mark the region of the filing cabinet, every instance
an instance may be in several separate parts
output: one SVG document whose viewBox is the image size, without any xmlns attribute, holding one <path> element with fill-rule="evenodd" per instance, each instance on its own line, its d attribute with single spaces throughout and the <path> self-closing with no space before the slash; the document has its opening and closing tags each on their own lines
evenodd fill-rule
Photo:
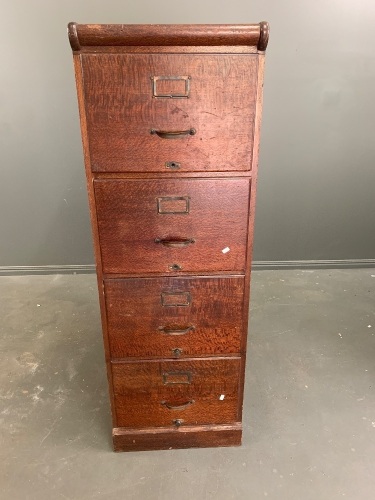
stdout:
<svg viewBox="0 0 375 500">
<path fill-rule="evenodd" d="M 242 433 L 242 412 L 258 155 L 262 102 L 264 56 L 268 41 L 268 23 L 244 25 L 89 25 L 69 23 L 68 34 L 73 53 L 96 264 L 109 389 L 112 412 L 114 450 L 124 451 L 240 445 Z"/>
</svg>

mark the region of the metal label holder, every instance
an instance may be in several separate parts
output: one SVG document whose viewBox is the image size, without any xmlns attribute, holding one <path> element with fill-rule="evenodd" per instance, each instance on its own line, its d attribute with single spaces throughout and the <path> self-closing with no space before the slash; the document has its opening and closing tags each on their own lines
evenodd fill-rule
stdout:
<svg viewBox="0 0 375 500">
<path fill-rule="evenodd" d="M 151 76 L 152 86 L 152 98 L 189 98 L 190 94 L 190 84 L 191 76 Z M 157 83 L 161 81 L 183 81 L 185 85 L 184 92 L 177 92 L 163 93 L 158 91 L 158 87 Z"/>
</svg>

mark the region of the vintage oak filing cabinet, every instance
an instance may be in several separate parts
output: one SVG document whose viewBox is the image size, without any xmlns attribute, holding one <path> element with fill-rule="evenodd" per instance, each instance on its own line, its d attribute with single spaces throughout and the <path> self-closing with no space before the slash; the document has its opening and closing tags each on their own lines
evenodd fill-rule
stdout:
<svg viewBox="0 0 375 500">
<path fill-rule="evenodd" d="M 89 25 L 69 23 L 68 32 L 73 52 L 97 271 L 104 341 L 113 420 L 113 442 L 116 451 L 240 445 L 242 430 L 242 408 L 259 138 L 262 104 L 263 68 L 269 30 L 267 22 L 251 25 Z"/>
</svg>

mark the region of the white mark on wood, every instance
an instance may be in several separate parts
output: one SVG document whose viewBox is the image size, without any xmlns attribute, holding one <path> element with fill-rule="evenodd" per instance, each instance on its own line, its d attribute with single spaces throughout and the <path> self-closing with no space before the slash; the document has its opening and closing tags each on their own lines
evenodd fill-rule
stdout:
<svg viewBox="0 0 375 500">
<path fill-rule="evenodd" d="M 222 251 L 223 254 L 225 254 L 229 252 L 230 250 L 230 248 L 229 247 L 225 247 Z"/>
<path fill-rule="evenodd" d="M 223 401 L 225 399 L 225 395 L 223 394 L 221 394 L 219 398 L 219 400 Z"/>
</svg>

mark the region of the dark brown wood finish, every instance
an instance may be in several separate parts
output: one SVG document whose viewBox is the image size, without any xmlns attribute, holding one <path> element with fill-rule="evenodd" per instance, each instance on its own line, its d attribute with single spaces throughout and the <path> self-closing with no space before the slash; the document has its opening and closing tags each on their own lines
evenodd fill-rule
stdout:
<svg viewBox="0 0 375 500">
<path fill-rule="evenodd" d="M 269 25 L 268 23 L 263 21 L 264 22 L 259 23 L 260 29 L 260 35 L 257 47 L 259 52 L 264 52 L 266 49 L 268 44 L 269 36 Z"/>
<path fill-rule="evenodd" d="M 167 161 L 179 163 L 178 171 L 240 170 L 250 170 L 255 109 L 257 66 L 257 59 L 255 55 L 128 54 L 82 55 L 87 120 L 90 140 L 91 164 L 94 171 L 120 172 L 125 171 L 168 171 Z M 181 131 L 194 130 L 194 135 L 182 135 L 172 139 L 162 138 L 150 131 Z M 167 98 L 158 95 L 185 95 L 189 97 Z"/>
<path fill-rule="evenodd" d="M 101 252 L 104 273 L 134 273 L 145 274 L 154 272 L 174 274 L 178 271 L 201 272 L 231 271 L 235 274 L 245 271 L 248 216 L 248 208 L 250 196 L 250 180 L 246 178 L 227 179 L 129 180 L 98 180 L 94 181 Z M 184 198 L 185 202 L 175 206 L 167 199 Z M 158 212 L 158 203 L 161 198 L 166 200 L 161 207 L 162 213 Z M 168 240 L 177 244 L 167 245 Z"/>
<path fill-rule="evenodd" d="M 256 107 L 255 128 L 253 159 L 253 167 L 252 184 L 254 187 L 250 201 L 248 233 L 249 234 L 245 281 L 244 306 L 244 324 L 245 322 L 244 334 L 242 338 L 242 347 L 241 351 L 244 353 L 242 357 L 241 367 L 240 390 L 240 396 L 239 401 L 242 402 L 243 398 L 245 378 L 246 354 L 246 349 L 248 334 L 250 299 L 251 268 L 253 249 L 253 237 L 255 221 L 256 197 L 257 188 L 258 168 L 260 137 L 260 132 L 262 115 L 263 93 L 264 70 L 265 58 L 264 54 L 259 54 L 258 59 L 258 70 L 257 93 Z M 240 403 L 240 417 L 242 420 L 242 403 Z"/>
<path fill-rule="evenodd" d="M 180 448 L 222 447 L 235 446 L 241 445 L 242 427 L 240 423 L 234 424 L 194 426 L 183 426 L 175 429 L 167 428 L 150 428 L 150 427 L 138 429 L 114 428 L 113 433 L 114 450 L 116 451 L 165 450 Z"/>
<path fill-rule="evenodd" d="M 120 279 L 105 280 L 105 291 L 111 355 L 115 358 L 140 357 L 162 357 L 171 358 L 240 352 L 242 339 L 244 276 L 239 277 L 208 277 L 192 278 L 188 277 Z"/>
<path fill-rule="evenodd" d="M 240 364 L 240 358 L 210 358 L 200 359 L 125 362 L 112 364 L 113 382 L 118 426 L 134 428 L 143 427 L 161 427 L 166 426 L 175 427 L 178 420 L 184 425 L 219 424 L 236 422 L 238 418 L 238 399 Z"/>
<path fill-rule="evenodd" d="M 199 54 L 254 54 L 261 53 L 256 46 L 245 46 L 241 45 L 225 46 L 142 46 L 131 46 L 100 46 L 99 48 L 96 46 L 85 46 L 78 52 L 74 52 L 74 54 L 80 53 L 81 54 L 135 54 Z"/>
<path fill-rule="evenodd" d="M 68 34 L 73 51 L 79 51 L 88 46 L 93 46 L 97 47 L 106 46 L 114 47 L 119 46 L 224 46 L 258 46 L 261 36 L 261 28 L 265 23 L 249 25 L 190 25 L 186 24 L 172 25 L 133 25 L 129 24 L 117 25 L 97 25 L 93 24 L 85 25 L 72 22 L 68 26 Z"/>
<path fill-rule="evenodd" d="M 68 32 L 74 56 L 86 172 L 96 257 L 100 303 L 112 410 L 114 448 L 121 451 L 240 445 L 242 429 L 241 424 L 254 218 L 264 61 L 269 32 L 268 23 L 255 25 L 69 25 Z"/>
<path fill-rule="evenodd" d="M 176 171 L 157 172 L 159 173 L 143 171 L 145 172 L 92 172 L 92 179 L 155 179 L 155 175 L 159 179 L 164 179 L 171 178 L 169 179 L 184 178 L 212 178 L 216 179 L 221 178 L 226 178 L 232 175 L 227 171 L 211 171 L 201 172 L 197 171 L 185 172 L 179 171 L 177 174 Z M 237 178 L 241 177 L 252 178 L 251 172 L 245 171 L 238 171 L 232 174 Z"/>
</svg>

